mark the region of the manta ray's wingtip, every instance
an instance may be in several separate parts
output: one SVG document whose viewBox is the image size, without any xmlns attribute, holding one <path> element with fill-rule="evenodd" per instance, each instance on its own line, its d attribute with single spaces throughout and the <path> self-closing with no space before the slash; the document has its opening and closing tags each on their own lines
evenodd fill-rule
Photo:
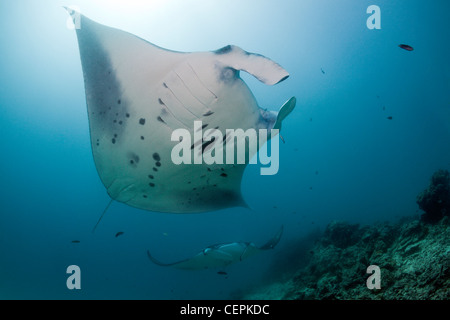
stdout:
<svg viewBox="0 0 450 320">
<path fill-rule="evenodd" d="M 67 6 L 62 6 L 62 8 L 66 10 L 69 14 L 69 15 L 73 15 L 75 13 L 79 13 L 78 11 L 74 9 Z"/>
<path fill-rule="evenodd" d="M 278 231 L 275 236 L 271 239 L 265 244 L 258 249 L 263 250 L 274 249 L 275 247 L 279 242 L 283 233 L 284 229 L 284 225 L 281 225 L 280 229 Z"/>
<path fill-rule="evenodd" d="M 274 83 L 273 84 L 273 85 L 278 84 L 289 78 L 290 76 L 291 75 L 287 74 L 278 81 Z"/>
<path fill-rule="evenodd" d="M 151 261 L 155 264 L 161 266 L 167 266 L 167 264 L 165 264 L 157 260 L 151 255 L 149 250 L 147 250 L 147 255 L 150 260 Z"/>
</svg>

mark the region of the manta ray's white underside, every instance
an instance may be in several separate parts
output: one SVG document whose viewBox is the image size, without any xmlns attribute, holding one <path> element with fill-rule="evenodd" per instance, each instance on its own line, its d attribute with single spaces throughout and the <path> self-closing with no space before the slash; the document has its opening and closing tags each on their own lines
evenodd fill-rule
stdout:
<svg viewBox="0 0 450 320">
<path fill-rule="evenodd" d="M 123 31 L 101 25 L 79 14 L 80 19 L 77 34 L 84 78 L 93 155 L 98 173 L 111 198 L 135 207 L 147 210 L 178 213 L 201 212 L 234 206 L 244 205 L 240 190 L 241 180 L 246 164 L 176 165 L 171 161 L 171 151 L 177 142 L 170 141 L 174 129 L 185 128 L 193 135 L 194 121 L 202 121 L 204 129 L 218 129 L 225 135 L 225 129 L 264 129 L 281 128 L 281 122 L 295 107 L 295 98 L 291 98 L 282 108 L 280 113 L 263 111 L 258 105 L 252 93 L 239 75 L 239 69 L 248 72 L 264 83 L 273 85 L 287 78 L 288 74 L 280 65 L 261 55 L 249 53 L 235 46 L 228 46 L 212 52 L 183 53 L 166 50 Z M 194 141 L 192 152 L 202 152 L 206 147 L 204 141 Z"/>
</svg>

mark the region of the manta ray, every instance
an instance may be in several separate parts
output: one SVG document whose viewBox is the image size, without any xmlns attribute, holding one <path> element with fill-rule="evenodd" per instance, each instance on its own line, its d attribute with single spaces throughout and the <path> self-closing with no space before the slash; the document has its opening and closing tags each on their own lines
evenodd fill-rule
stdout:
<svg viewBox="0 0 450 320">
<path fill-rule="evenodd" d="M 239 262 L 262 251 L 272 249 L 277 245 L 281 238 L 283 231 L 283 225 L 274 237 L 261 247 L 257 247 L 253 242 L 235 242 L 212 245 L 206 248 L 191 258 L 171 263 L 163 263 L 157 260 L 147 251 L 149 259 L 154 263 L 160 266 L 171 266 L 175 268 L 189 270 L 193 270 L 213 268 L 225 267 L 231 264 Z"/>
<path fill-rule="evenodd" d="M 227 129 L 281 129 L 282 121 L 295 108 L 296 100 L 294 96 L 281 107 L 280 112 L 268 111 L 259 107 L 253 94 L 240 76 L 240 71 L 245 71 L 267 85 L 274 85 L 288 78 L 288 72 L 275 62 L 261 55 L 248 52 L 232 44 L 211 52 L 178 52 L 162 48 L 127 32 L 100 24 L 73 10 L 67 9 L 71 17 L 76 17 L 78 26 L 76 30 L 83 74 L 93 157 L 98 174 L 111 199 L 145 210 L 174 213 L 191 213 L 211 211 L 236 206 L 246 206 L 241 194 L 241 180 L 248 161 L 243 164 L 174 164 L 171 158 L 171 151 L 177 142 L 171 141 L 171 135 L 175 129 L 186 129 L 194 136 L 194 121 L 202 121 L 202 129 L 216 129 L 224 134 L 224 144 Z M 200 139 L 193 143 L 190 152 L 205 152 L 211 142 Z"/>
</svg>

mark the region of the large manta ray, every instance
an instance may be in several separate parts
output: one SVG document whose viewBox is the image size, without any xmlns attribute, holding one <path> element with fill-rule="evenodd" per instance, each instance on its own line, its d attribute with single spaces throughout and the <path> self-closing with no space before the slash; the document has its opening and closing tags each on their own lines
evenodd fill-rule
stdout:
<svg viewBox="0 0 450 320">
<path fill-rule="evenodd" d="M 243 164 L 174 164 L 171 160 L 171 152 L 177 142 L 171 140 L 172 131 L 185 128 L 194 137 L 194 121 L 202 121 L 202 129 L 216 129 L 222 132 L 225 144 L 226 129 L 281 129 L 281 122 L 294 108 L 296 101 L 293 97 L 283 105 L 279 113 L 260 109 L 252 93 L 239 75 L 240 70 L 248 72 L 265 84 L 273 85 L 287 79 L 288 73 L 280 65 L 261 55 L 247 52 L 238 47 L 229 45 L 213 52 L 182 53 L 164 49 L 126 32 L 99 24 L 74 11 L 67 9 L 72 17 L 77 17 L 77 34 L 84 80 L 93 156 L 98 173 L 111 199 L 145 210 L 178 213 L 202 212 L 235 206 L 245 206 L 241 193 L 241 179 L 248 161 Z M 192 144 L 190 152 L 203 152 L 211 142 L 200 139 Z M 248 154 L 250 160 L 253 154 Z"/>
</svg>

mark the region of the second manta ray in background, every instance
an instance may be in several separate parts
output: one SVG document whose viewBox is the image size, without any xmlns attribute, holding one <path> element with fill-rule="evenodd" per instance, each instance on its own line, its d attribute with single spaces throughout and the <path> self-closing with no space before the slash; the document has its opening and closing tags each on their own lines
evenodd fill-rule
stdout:
<svg viewBox="0 0 450 320">
<path fill-rule="evenodd" d="M 196 255 L 191 258 L 172 263 L 163 263 L 157 260 L 147 251 L 149 259 L 154 263 L 160 266 L 171 266 L 179 269 L 194 270 L 224 267 L 234 263 L 239 262 L 262 251 L 274 248 L 280 240 L 283 230 L 283 225 L 275 236 L 264 245 L 260 247 L 258 247 L 254 244 L 250 242 L 236 242 L 213 245 L 206 248 Z"/>
<path fill-rule="evenodd" d="M 72 10 L 67 9 L 80 27 L 76 29 L 83 73 L 89 121 L 92 151 L 97 171 L 111 199 L 145 210 L 175 213 L 190 213 L 211 211 L 234 206 L 246 206 L 241 194 L 241 180 L 248 160 L 243 164 L 174 164 L 171 157 L 174 146 L 182 141 L 172 142 L 171 135 L 176 129 L 184 129 L 195 138 L 194 121 L 202 121 L 202 130 L 215 129 L 222 133 L 224 139 L 216 139 L 215 144 L 223 144 L 227 142 L 226 130 L 243 129 L 266 130 L 281 129 L 283 119 L 294 109 L 296 102 L 294 96 L 281 107 L 280 112 L 267 111 L 259 107 L 252 93 L 239 75 L 240 70 L 246 71 L 267 85 L 275 85 L 290 76 L 280 65 L 261 55 L 247 52 L 236 46 L 229 45 L 215 51 L 187 53 L 164 49 L 126 32 L 99 24 Z M 212 137 L 209 142 L 200 138 L 192 142 L 189 152 L 196 155 L 212 149 Z M 247 159 L 253 158 L 249 151 Z"/>
</svg>

